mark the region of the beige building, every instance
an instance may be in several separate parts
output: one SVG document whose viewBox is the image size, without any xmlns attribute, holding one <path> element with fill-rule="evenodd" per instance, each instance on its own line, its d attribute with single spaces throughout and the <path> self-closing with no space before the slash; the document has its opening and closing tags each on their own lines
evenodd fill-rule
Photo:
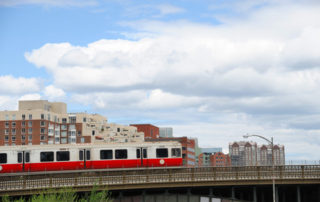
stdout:
<svg viewBox="0 0 320 202">
<path fill-rule="evenodd" d="M 60 102 L 49 102 L 46 100 L 37 100 L 33 101 L 19 101 L 19 106 L 18 111 L 0 111 L 0 146 L 3 145 L 50 144 L 84 143 L 103 142 L 140 142 L 144 140 L 144 133 L 138 133 L 135 127 L 109 123 L 107 122 L 107 118 L 98 114 L 78 113 L 67 113 L 67 104 Z"/>
</svg>

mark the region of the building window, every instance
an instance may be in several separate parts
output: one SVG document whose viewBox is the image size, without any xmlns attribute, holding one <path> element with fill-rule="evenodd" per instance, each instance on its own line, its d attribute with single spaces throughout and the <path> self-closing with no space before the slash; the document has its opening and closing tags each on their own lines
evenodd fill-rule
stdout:
<svg viewBox="0 0 320 202">
<path fill-rule="evenodd" d="M 72 116 L 70 117 L 69 118 L 69 123 L 76 123 L 76 116 Z"/>
<path fill-rule="evenodd" d="M 166 148 L 160 148 L 156 149 L 156 157 L 159 158 L 167 158 L 168 156 L 168 149 Z"/>
<path fill-rule="evenodd" d="M 59 161 L 69 161 L 70 159 L 70 152 L 68 151 L 57 151 L 56 154 L 56 160 Z"/>
<path fill-rule="evenodd" d="M 25 134 L 26 130 L 25 132 L 25 128 L 22 128 L 21 131 L 22 134 Z"/>
<path fill-rule="evenodd" d="M 44 128 L 40 128 L 40 132 L 41 134 L 45 134 L 46 133 L 46 129 Z"/>
<path fill-rule="evenodd" d="M 48 116 L 48 120 L 51 121 L 51 117 L 49 113 L 47 116 Z"/>
<path fill-rule="evenodd" d="M 54 152 L 40 152 L 40 161 L 42 162 L 46 162 L 53 161 L 54 159 Z"/>
<path fill-rule="evenodd" d="M 40 126 L 45 126 L 45 121 L 41 121 L 40 124 Z"/>
<path fill-rule="evenodd" d="M 29 120 L 32 120 L 32 114 L 29 114 Z"/>
<path fill-rule="evenodd" d="M 5 120 L 9 120 L 9 115 L 7 113 L 5 116 Z"/>
<path fill-rule="evenodd" d="M 21 124 L 22 127 L 25 127 L 26 124 L 25 121 L 22 121 Z"/>
<path fill-rule="evenodd" d="M 81 136 L 81 131 L 77 131 L 78 136 Z"/>
<path fill-rule="evenodd" d="M 61 142 L 62 144 L 66 144 L 67 142 L 67 138 L 61 138 Z"/>
<path fill-rule="evenodd" d="M 15 120 L 16 119 L 16 115 L 14 113 L 12 116 L 12 120 Z"/>
<path fill-rule="evenodd" d="M 117 132 L 120 132 L 120 128 L 117 128 Z"/>
<path fill-rule="evenodd" d="M 28 134 L 32 134 L 32 128 L 28 128 Z"/>
<path fill-rule="evenodd" d="M 83 122 L 86 122 L 86 117 L 84 117 L 83 120 Z"/>
<path fill-rule="evenodd" d="M 61 137 L 67 137 L 67 132 L 66 131 L 62 131 L 61 133 Z"/>
<path fill-rule="evenodd" d="M 67 123 L 67 119 L 66 118 L 62 118 L 62 123 Z"/>
<path fill-rule="evenodd" d="M 42 120 L 46 118 L 45 117 L 44 114 L 41 114 L 41 118 Z"/>
<path fill-rule="evenodd" d="M 67 126 L 65 125 L 61 125 L 61 130 L 67 130 Z"/>
<path fill-rule="evenodd" d="M 16 127 L 16 122 L 12 122 L 11 124 L 13 129 L 14 128 Z"/>
<path fill-rule="evenodd" d="M 25 141 L 26 140 L 26 136 L 24 135 L 21 136 L 22 141 Z"/>
<path fill-rule="evenodd" d="M 17 137 L 13 136 L 11 138 L 13 143 L 14 141 L 15 143 L 16 138 Z"/>
<path fill-rule="evenodd" d="M 12 135 L 16 135 L 16 129 L 11 129 L 11 133 Z"/>
<path fill-rule="evenodd" d="M 32 141 L 32 135 L 28 135 L 28 141 Z"/>
<path fill-rule="evenodd" d="M 9 129 L 5 129 L 5 135 L 8 135 L 9 133 Z"/>
<path fill-rule="evenodd" d="M 5 127 L 8 128 L 9 128 L 9 122 L 5 122 Z"/>
<path fill-rule="evenodd" d="M 22 114 L 22 120 L 25 120 L 25 114 Z"/>
<path fill-rule="evenodd" d="M 41 141 L 44 141 L 46 139 L 44 135 L 41 135 L 40 138 Z"/>
<path fill-rule="evenodd" d="M 93 129 L 92 131 L 92 136 L 96 135 L 95 134 L 95 131 Z"/>
<path fill-rule="evenodd" d="M 32 127 L 32 121 L 28 121 L 28 127 Z"/>
<path fill-rule="evenodd" d="M 9 140 L 9 136 L 5 136 L 5 142 L 8 142 Z"/>
<path fill-rule="evenodd" d="M 60 138 L 58 137 L 55 138 L 55 143 L 58 144 L 56 143 L 60 143 Z"/>
</svg>

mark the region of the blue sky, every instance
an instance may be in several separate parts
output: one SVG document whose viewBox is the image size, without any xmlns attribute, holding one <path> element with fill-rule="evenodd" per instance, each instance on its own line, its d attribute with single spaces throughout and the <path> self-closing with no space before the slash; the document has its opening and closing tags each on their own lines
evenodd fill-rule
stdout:
<svg viewBox="0 0 320 202">
<path fill-rule="evenodd" d="M 160 126 L 172 126 L 176 136 L 198 137 L 200 146 L 211 147 L 222 147 L 227 152 L 229 142 L 242 140 L 242 135 L 248 133 L 259 134 L 268 137 L 274 136 L 275 142 L 286 145 L 287 159 L 320 159 L 320 105 L 318 101 L 320 97 L 320 4 L 313 0 L 304 1 L 300 0 L 267 1 L 263 0 L 193 1 L 189 0 L 171 1 L 152 1 L 106 0 L 102 1 L 50 0 L 0 0 L 0 110 L 15 110 L 20 99 L 44 99 L 67 102 L 70 113 L 84 111 L 103 114 L 112 122 L 123 124 L 138 123 L 149 123 Z"/>
</svg>

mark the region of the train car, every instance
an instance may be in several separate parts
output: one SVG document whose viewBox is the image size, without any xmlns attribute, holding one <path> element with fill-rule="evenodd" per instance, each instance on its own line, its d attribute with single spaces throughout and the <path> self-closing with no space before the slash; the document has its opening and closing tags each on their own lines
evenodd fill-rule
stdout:
<svg viewBox="0 0 320 202">
<path fill-rule="evenodd" d="M 102 169 L 125 168 L 152 167 L 181 166 L 182 164 L 181 149 L 181 144 L 173 141 L 171 142 L 155 142 L 133 143 L 119 143 L 97 144 L 56 145 L 32 145 L 10 146 L 4 146 L 0 147 L 0 173 L 26 172 L 45 171 L 71 170 L 84 169 Z"/>
</svg>

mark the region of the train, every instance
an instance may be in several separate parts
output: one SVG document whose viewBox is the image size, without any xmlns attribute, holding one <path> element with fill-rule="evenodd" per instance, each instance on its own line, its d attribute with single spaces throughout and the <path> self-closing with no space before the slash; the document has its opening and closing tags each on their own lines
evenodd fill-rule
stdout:
<svg viewBox="0 0 320 202">
<path fill-rule="evenodd" d="M 166 142 L 153 142 L 131 143 L 116 143 L 86 144 L 64 145 L 60 144 L 54 145 L 31 145 L 9 146 L 0 146 L 0 173 L 30 172 L 53 171 L 71 170 L 92 169 L 105 169 L 128 168 L 153 167 L 161 167 L 182 166 L 182 148 L 180 142 L 171 141 Z"/>
</svg>

